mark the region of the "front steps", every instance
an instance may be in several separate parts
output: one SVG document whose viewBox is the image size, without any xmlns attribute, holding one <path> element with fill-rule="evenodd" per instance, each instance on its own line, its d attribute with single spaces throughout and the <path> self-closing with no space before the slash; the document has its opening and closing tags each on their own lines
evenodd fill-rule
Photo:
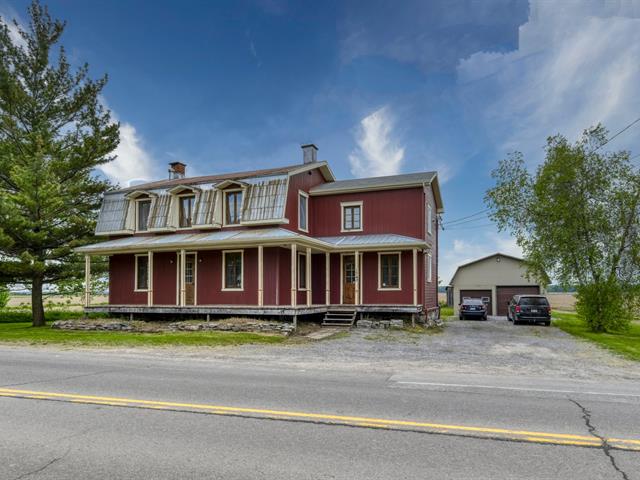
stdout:
<svg viewBox="0 0 640 480">
<path fill-rule="evenodd" d="M 338 310 L 330 310 L 326 313 L 321 325 L 324 327 L 326 326 L 337 327 L 345 327 L 350 328 L 354 325 L 356 318 L 357 313 L 355 309 L 350 310 L 346 309 L 340 309 Z"/>
</svg>

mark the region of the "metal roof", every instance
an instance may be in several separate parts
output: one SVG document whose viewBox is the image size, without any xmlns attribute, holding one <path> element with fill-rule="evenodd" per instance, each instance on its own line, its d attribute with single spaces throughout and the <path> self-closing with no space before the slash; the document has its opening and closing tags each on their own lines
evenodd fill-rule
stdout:
<svg viewBox="0 0 640 480">
<path fill-rule="evenodd" d="M 367 234 L 363 235 L 353 235 L 325 237 L 318 237 L 319 240 L 340 248 L 353 247 L 351 248 L 374 246 L 396 246 L 401 247 L 414 246 L 418 246 L 422 247 L 426 245 L 425 241 L 421 239 L 395 234 Z"/>
<path fill-rule="evenodd" d="M 397 188 L 414 186 L 419 186 L 423 184 L 428 184 L 437 176 L 437 172 L 422 172 L 420 173 L 414 173 L 398 175 L 343 180 L 322 184 L 315 187 L 310 190 L 310 194 L 314 194 L 318 195 L 325 194 L 336 193 L 344 191 L 361 190 L 370 190 L 390 188 Z"/>
</svg>

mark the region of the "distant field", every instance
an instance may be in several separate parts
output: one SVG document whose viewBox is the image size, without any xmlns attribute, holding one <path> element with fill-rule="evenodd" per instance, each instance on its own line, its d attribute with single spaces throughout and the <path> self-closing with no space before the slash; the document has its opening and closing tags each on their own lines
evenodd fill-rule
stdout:
<svg viewBox="0 0 640 480">
<path fill-rule="evenodd" d="M 83 298 L 79 296 L 71 297 L 67 297 L 56 295 L 48 296 L 44 298 L 45 308 L 50 302 L 55 305 L 60 304 L 64 304 L 66 309 L 74 310 L 75 309 L 82 309 Z M 8 305 L 10 307 L 30 307 L 31 303 L 31 297 L 28 295 L 11 295 Z M 91 299 L 92 304 L 102 304 L 108 302 L 108 296 L 96 296 Z"/>
<path fill-rule="evenodd" d="M 571 293 L 548 293 L 547 296 L 550 302 L 553 309 L 564 311 L 574 311 L 576 299 L 575 298 L 575 294 Z M 446 302 L 446 293 L 438 293 L 438 302 Z"/>
</svg>

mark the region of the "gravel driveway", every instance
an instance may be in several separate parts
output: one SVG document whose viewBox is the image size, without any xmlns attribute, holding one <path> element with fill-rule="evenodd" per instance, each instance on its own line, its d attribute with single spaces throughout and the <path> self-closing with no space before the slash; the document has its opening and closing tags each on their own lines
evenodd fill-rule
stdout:
<svg viewBox="0 0 640 480">
<path fill-rule="evenodd" d="M 578 379 L 615 378 L 640 380 L 640 364 L 620 357 L 588 342 L 577 339 L 554 327 L 515 325 L 500 317 L 485 321 L 448 321 L 442 333 L 426 334 L 414 334 L 402 331 L 355 329 L 343 337 L 297 345 L 271 346 L 255 345 L 190 352 L 189 357 L 220 358 L 299 368 L 388 372 L 437 370 L 441 372 L 497 374 L 516 375 L 520 373 Z M 178 355 L 186 354 L 183 350 L 174 352 Z"/>
</svg>

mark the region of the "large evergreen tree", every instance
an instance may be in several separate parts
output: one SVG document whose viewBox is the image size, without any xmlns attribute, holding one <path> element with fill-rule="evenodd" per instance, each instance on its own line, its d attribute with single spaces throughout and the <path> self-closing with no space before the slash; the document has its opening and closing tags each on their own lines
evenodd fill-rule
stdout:
<svg viewBox="0 0 640 480">
<path fill-rule="evenodd" d="M 59 41 L 66 23 L 51 18 L 46 7 L 34 1 L 28 9 L 30 21 L 27 29 L 13 21 L 19 35 L 13 37 L 4 18 L 0 25 L 0 282 L 23 283 L 32 289 L 33 326 L 44 326 L 43 285 L 81 277 L 84 263 L 73 253 L 73 248 L 91 241 L 101 196 L 110 186 L 109 182 L 96 177 L 94 168 L 113 160 L 112 154 L 119 141 L 119 125 L 111 120 L 109 112 L 101 105 L 99 96 L 107 81 L 106 75 L 96 81 L 89 78 L 86 64 L 74 71 L 67 59 L 62 45 L 55 54 L 52 50 Z"/>
</svg>

